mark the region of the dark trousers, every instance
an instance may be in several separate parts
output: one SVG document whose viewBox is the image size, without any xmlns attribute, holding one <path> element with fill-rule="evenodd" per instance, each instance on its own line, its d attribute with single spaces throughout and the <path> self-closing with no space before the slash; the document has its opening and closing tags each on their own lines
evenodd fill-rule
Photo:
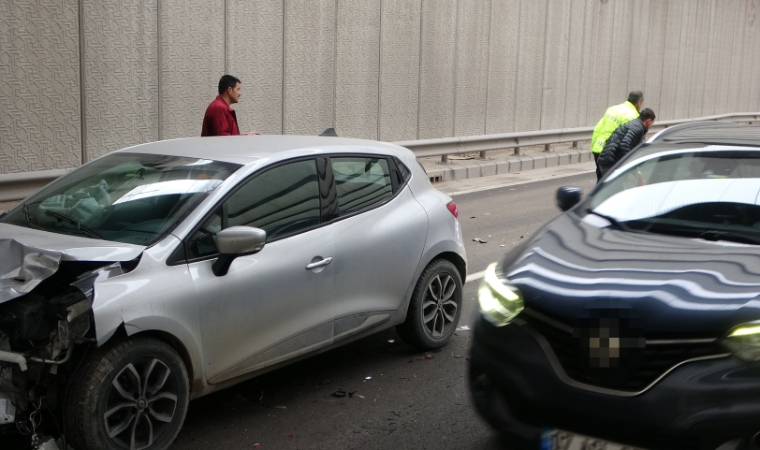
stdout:
<svg viewBox="0 0 760 450">
<path fill-rule="evenodd" d="M 593 155 L 596 166 L 596 170 L 597 180 L 598 181 L 601 179 L 602 175 L 602 173 L 599 167 L 598 160 L 600 154 L 596 153 L 592 153 Z"/>
</svg>

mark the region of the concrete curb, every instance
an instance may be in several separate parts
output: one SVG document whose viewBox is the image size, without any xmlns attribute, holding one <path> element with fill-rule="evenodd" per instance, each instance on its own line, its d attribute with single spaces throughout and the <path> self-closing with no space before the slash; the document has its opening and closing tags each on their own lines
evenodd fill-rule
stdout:
<svg viewBox="0 0 760 450">
<path fill-rule="evenodd" d="M 450 181 L 468 179 L 519 172 L 536 169 L 555 167 L 587 162 L 593 159 L 589 150 L 583 149 L 564 149 L 560 151 L 528 156 L 514 156 L 496 160 L 473 160 L 453 161 L 446 166 L 428 164 L 426 169 L 431 181 Z"/>
</svg>

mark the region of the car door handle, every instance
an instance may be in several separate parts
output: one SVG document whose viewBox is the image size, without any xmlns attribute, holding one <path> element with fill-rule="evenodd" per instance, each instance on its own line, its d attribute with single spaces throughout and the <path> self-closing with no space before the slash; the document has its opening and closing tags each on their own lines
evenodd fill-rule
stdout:
<svg viewBox="0 0 760 450">
<path fill-rule="evenodd" d="M 332 261 L 333 257 L 328 257 L 313 263 L 308 264 L 305 268 L 307 269 L 305 270 L 311 270 L 329 265 Z"/>
</svg>

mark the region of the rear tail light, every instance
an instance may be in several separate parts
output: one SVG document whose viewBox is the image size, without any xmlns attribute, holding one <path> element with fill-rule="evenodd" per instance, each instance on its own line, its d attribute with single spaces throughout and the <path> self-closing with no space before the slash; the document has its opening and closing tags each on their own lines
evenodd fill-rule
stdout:
<svg viewBox="0 0 760 450">
<path fill-rule="evenodd" d="M 458 209 L 456 203 L 452 201 L 447 204 L 447 208 L 455 218 L 458 218 Z"/>
</svg>

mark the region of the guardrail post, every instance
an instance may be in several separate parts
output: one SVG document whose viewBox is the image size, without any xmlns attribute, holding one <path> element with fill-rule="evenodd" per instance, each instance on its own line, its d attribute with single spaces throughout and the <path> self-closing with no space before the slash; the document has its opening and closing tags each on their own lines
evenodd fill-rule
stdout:
<svg viewBox="0 0 760 450">
<path fill-rule="evenodd" d="M 550 152 L 551 150 L 551 146 L 550 144 L 546 144 L 544 147 L 544 152 Z"/>
<path fill-rule="evenodd" d="M 520 147 L 515 147 L 513 151 L 513 155 L 519 156 L 520 154 Z"/>
<path fill-rule="evenodd" d="M 573 141 L 572 144 L 572 148 L 573 148 L 577 149 L 578 147 L 578 141 Z"/>
<path fill-rule="evenodd" d="M 484 160 L 486 159 L 486 151 L 480 151 L 479 154 L 479 159 Z"/>
<path fill-rule="evenodd" d="M 441 159 L 440 164 L 448 164 L 448 155 L 441 155 Z"/>
</svg>

